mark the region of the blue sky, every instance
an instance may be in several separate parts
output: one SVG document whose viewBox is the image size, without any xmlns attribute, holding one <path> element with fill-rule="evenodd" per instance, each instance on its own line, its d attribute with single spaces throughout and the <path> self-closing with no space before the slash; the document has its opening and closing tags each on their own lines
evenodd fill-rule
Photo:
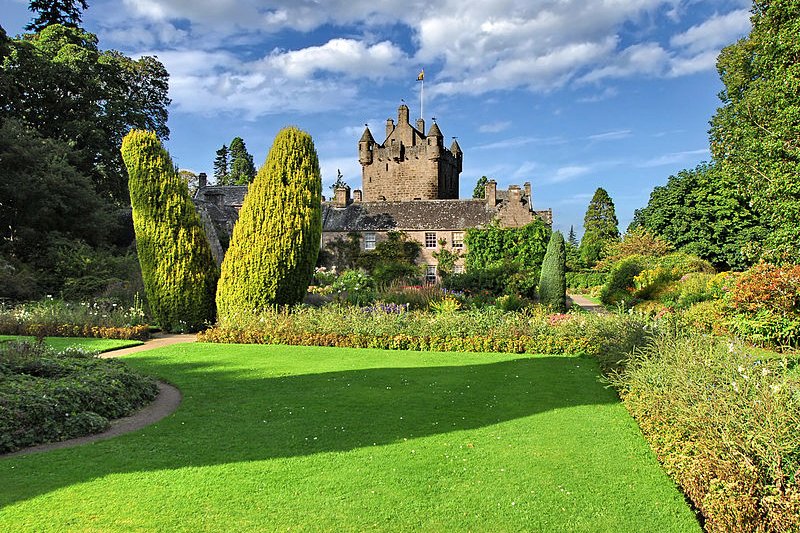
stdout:
<svg viewBox="0 0 800 533">
<path fill-rule="evenodd" d="M 580 235 L 586 206 L 597 187 L 607 188 L 615 203 L 621 231 L 627 227 L 635 209 L 644 206 L 654 186 L 664 184 L 670 175 L 708 159 L 707 123 L 719 104 L 717 94 L 721 88 L 714 61 L 721 48 L 749 33 L 749 0 L 442 0 L 438 2 L 363 0 L 90 0 L 83 26 L 99 36 L 102 49 L 117 49 L 132 56 L 157 55 L 171 73 L 170 152 L 179 167 L 210 174 L 216 149 L 240 135 L 260 167 L 279 128 L 295 124 L 313 135 L 321 162 L 326 193 L 339 168 L 353 189 L 361 186 L 356 144 L 367 122 L 380 143 L 386 118 L 395 118 L 398 105 L 405 99 L 414 119 L 420 114 L 418 72 L 425 68 L 425 119 L 436 117 L 447 143 L 455 135 L 465 154 L 460 196 L 469 197 L 479 176 L 492 176 L 500 187 L 531 181 L 536 209 L 553 208 L 556 228 L 567 232 L 572 224 Z M 26 0 L 0 0 L 0 24 L 13 36 L 31 19 Z"/>
</svg>

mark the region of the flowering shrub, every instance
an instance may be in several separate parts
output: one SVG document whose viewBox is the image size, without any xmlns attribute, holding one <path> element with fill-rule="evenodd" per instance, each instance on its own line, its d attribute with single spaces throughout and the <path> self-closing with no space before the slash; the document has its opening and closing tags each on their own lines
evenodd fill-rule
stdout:
<svg viewBox="0 0 800 533">
<path fill-rule="evenodd" d="M 349 270 L 344 272 L 332 283 L 331 287 L 339 300 L 354 305 L 363 305 L 370 302 L 375 298 L 374 281 L 369 275 L 357 270 Z"/>
<path fill-rule="evenodd" d="M 708 337 L 661 337 L 645 349 L 632 353 L 623 370 L 612 374 L 611 380 L 667 471 L 680 485 L 705 518 L 705 530 L 715 532 L 742 531 L 780 532 L 800 530 L 800 379 L 796 360 L 758 358 L 739 345 Z"/>
<path fill-rule="evenodd" d="M 145 322 L 145 315 L 137 295 L 133 306 L 127 307 L 111 302 L 102 301 L 74 303 L 66 302 L 49 297 L 41 301 L 22 305 L 8 309 L 0 309 L 0 334 L 19 335 L 30 335 L 38 337 L 51 336 L 77 336 L 116 339 L 129 339 L 146 340 L 149 336 L 149 328 Z"/>
</svg>

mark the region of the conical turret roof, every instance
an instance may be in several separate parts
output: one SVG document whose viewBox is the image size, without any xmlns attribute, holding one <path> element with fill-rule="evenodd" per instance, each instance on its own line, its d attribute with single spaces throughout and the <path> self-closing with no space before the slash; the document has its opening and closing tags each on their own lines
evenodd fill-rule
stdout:
<svg viewBox="0 0 800 533">
<path fill-rule="evenodd" d="M 428 137 L 432 136 L 440 138 L 443 138 L 442 132 L 440 130 L 438 126 L 438 124 L 434 123 L 430 129 L 428 133 Z"/>
<path fill-rule="evenodd" d="M 456 139 L 454 139 L 450 149 L 451 152 L 455 154 L 462 153 L 462 151 L 459 144 L 458 144 Z"/>
<path fill-rule="evenodd" d="M 359 142 L 370 142 L 374 143 L 375 142 L 373 137 L 369 129 L 369 127 L 366 127 L 363 134 L 362 135 Z"/>
</svg>

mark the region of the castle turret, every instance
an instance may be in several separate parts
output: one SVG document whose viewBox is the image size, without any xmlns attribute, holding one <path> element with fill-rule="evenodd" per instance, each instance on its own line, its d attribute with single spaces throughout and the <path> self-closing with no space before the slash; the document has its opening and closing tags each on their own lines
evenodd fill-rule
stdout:
<svg viewBox="0 0 800 533">
<path fill-rule="evenodd" d="M 438 160 L 441 156 L 443 136 L 437 124 L 434 122 L 427 135 L 428 153 L 428 158 L 432 160 Z"/>
<path fill-rule="evenodd" d="M 359 160 L 361 164 L 368 165 L 372 163 L 373 159 L 373 149 L 375 142 L 373 137 L 368 127 L 366 127 L 362 136 L 359 142 Z"/>
<path fill-rule="evenodd" d="M 405 104 L 401 104 L 398 109 L 398 126 L 405 124 L 410 124 L 409 117 L 410 117 L 409 108 Z"/>
<path fill-rule="evenodd" d="M 463 164 L 463 153 L 456 139 L 454 138 L 450 148 L 450 152 L 452 153 L 456 160 L 457 172 L 462 172 Z"/>
</svg>

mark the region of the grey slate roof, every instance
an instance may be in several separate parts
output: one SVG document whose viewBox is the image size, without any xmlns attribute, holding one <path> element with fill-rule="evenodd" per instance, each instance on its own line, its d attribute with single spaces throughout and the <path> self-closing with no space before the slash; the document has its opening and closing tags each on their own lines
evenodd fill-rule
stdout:
<svg viewBox="0 0 800 533">
<path fill-rule="evenodd" d="M 322 203 L 323 232 L 376 231 L 401 230 L 407 231 L 422 230 L 460 230 L 487 224 L 492 220 L 498 211 L 489 208 L 484 199 L 476 200 L 421 200 L 389 202 L 354 202 L 345 207 L 336 207 L 329 203 Z"/>
<path fill-rule="evenodd" d="M 247 185 L 239 185 L 219 186 L 216 185 L 199 188 L 195 195 L 195 199 L 202 200 L 213 203 L 214 200 L 213 196 L 221 194 L 223 198 L 222 204 L 228 206 L 241 206 L 248 189 Z"/>
</svg>

